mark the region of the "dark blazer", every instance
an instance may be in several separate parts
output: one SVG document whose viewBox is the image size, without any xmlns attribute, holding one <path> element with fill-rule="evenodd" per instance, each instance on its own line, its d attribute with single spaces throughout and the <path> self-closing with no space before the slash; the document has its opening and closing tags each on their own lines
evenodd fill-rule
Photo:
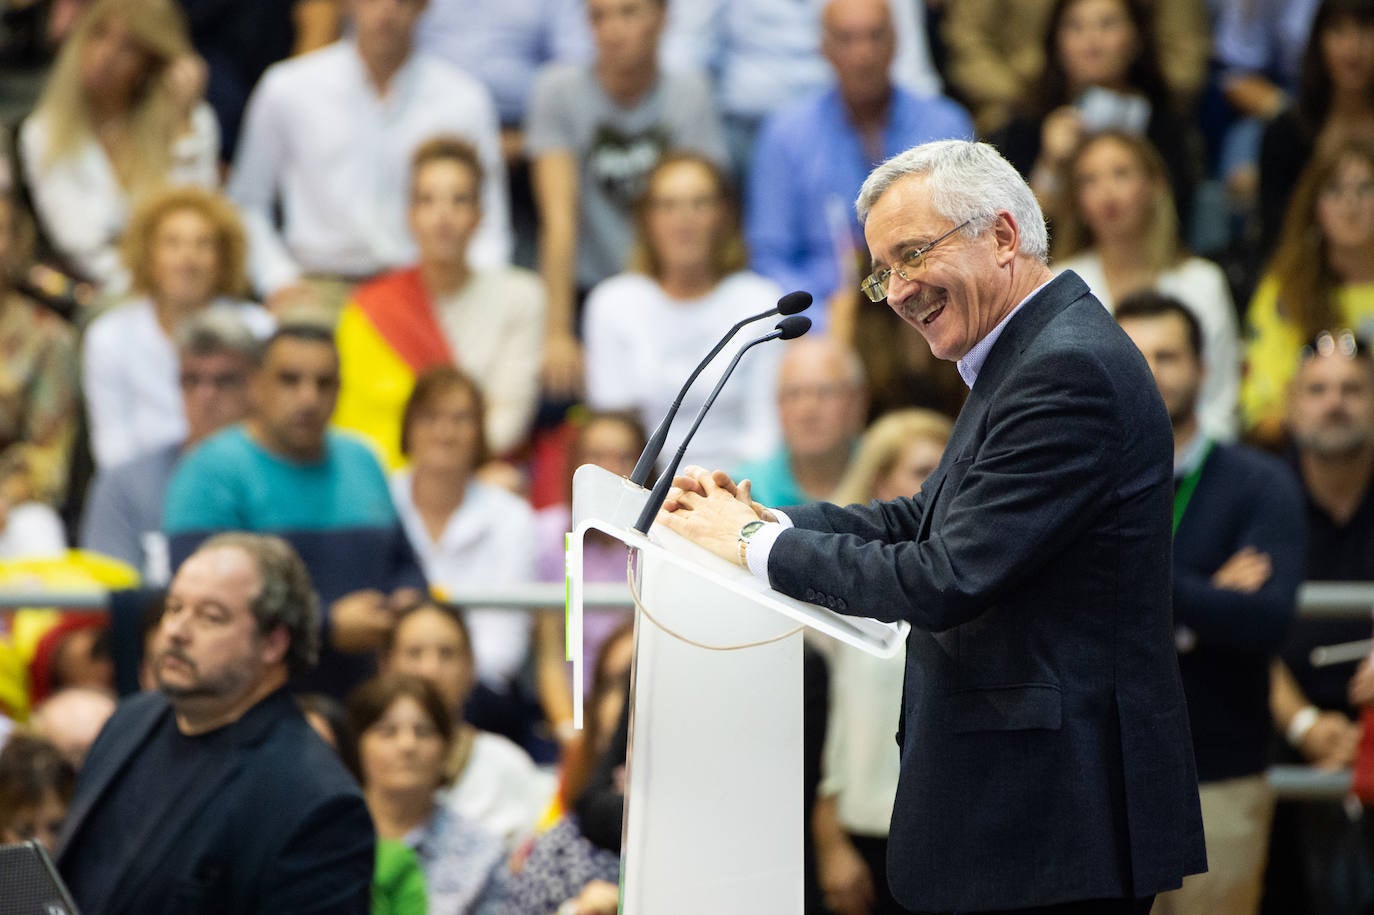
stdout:
<svg viewBox="0 0 1374 915">
<path fill-rule="evenodd" d="M 1077 276 L 1067 271 L 1025 303 L 995 343 L 956 423 L 941 464 L 914 498 L 847 508 L 819 505 L 787 510 L 797 528 L 782 532 L 769 555 L 769 577 L 775 589 L 846 613 L 911 623 L 899 734 L 901 772 L 889 838 L 889 882 L 898 901 L 912 910 L 993 910 L 1099 898 L 1140 897 L 1179 886 L 1183 875 L 1206 869 L 1196 777 L 1172 630 L 1170 602 L 1172 433 L 1160 396 L 1142 356 Z"/>
<path fill-rule="evenodd" d="M 139 750 L 171 706 L 161 694 L 145 692 L 123 702 L 97 739 L 84 763 L 59 844 L 58 865 L 64 872 L 83 847 L 98 843 L 116 847 L 127 863 L 118 882 L 94 900 L 77 900 L 85 913 L 157 913 L 368 913 L 374 860 L 375 832 L 359 788 L 332 751 L 311 729 L 285 690 L 278 690 L 231 724 L 232 746 L 176 804 L 166 822 L 151 830 L 132 827 L 123 835 L 95 835 L 83 827 L 96 802 L 129 765 L 137 765 Z M 140 834 L 147 838 L 142 844 L 130 840 Z"/>
</svg>

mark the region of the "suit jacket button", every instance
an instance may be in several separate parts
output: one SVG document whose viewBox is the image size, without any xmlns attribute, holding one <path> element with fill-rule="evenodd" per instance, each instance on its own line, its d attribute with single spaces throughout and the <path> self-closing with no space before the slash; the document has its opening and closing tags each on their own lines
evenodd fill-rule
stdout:
<svg viewBox="0 0 1374 915">
<path fill-rule="evenodd" d="M 805 594 L 805 599 L 809 602 L 815 602 L 817 598 L 817 593 L 813 589 L 807 588 Z"/>
<path fill-rule="evenodd" d="M 842 612 L 846 610 L 847 606 L 846 602 L 842 599 L 838 599 L 836 603 L 836 609 Z"/>
</svg>

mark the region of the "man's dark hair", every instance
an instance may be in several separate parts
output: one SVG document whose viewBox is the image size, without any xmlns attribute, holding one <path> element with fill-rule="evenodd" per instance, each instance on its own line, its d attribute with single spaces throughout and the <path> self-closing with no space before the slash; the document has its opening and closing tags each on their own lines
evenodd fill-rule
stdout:
<svg viewBox="0 0 1374 915">
<path fill-rule="evenodd" d="M 1143 290 L 1128 296 L 1116 305 L 1115 316 L 1119 323 L 1131 319 L 1145 319 L 1176 315 L 1180 317 L 1186 325 L 1189 344 L 1195 357 L 1201 360 L 1203 356 L 1203 337 L 1200 324 L 1192 312 L 1177 298 L 1152 290 Z"/>
<path fill-rule="evenodd" d="M 304 563 L 293 547 L 281 537 L 243 532 L 227 532 L 208 538 L 196 552 L 219 548 L 240 548 L 252 558 L 260 576 L 260 590 L 250 604 L 261 634 L 265 634 L 280 626 L 289 634 L 290 642 L 285 659 L 290 675 L 295 676 L 313 669 L 318 660 L 320 620 L 319 601 Z"/>
<path fill-rule="evenodd" d="M 281 340 L 287 339 L 305 342 L 321 343 L 329 346 L 337 354 L 337 346 L 333 330 L 325 324 L 302 320 L 298 320 L 280 324 L 261 346 L 260 362 L 265 359 L 268 352 Z"/>
</svg>

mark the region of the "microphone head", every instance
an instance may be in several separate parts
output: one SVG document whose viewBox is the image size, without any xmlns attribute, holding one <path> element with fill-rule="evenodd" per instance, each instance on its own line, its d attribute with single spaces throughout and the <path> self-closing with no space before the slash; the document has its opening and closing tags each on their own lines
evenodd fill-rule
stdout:
<svg viewBox="0 0 1374 915">
<path fill-rule="evenodd" d="M 797 338 L 808 332 L 812 325 L 811 319 L 804 316 L 794 315 L 785 318 L 776 325 L 775 329 L 781 332 L 780 339 L 785 341 Z M 809 300 L 810 296 L 803 293 Z"/>
<path fill-rule="evenodd" d="M 798 290 L 784 295 L 778 300 L 776 308 L 777 313 L 788 316 L 797 314 L 809 308 L 813 301 L 813 297 L 809 292 Z"/>
</svg>

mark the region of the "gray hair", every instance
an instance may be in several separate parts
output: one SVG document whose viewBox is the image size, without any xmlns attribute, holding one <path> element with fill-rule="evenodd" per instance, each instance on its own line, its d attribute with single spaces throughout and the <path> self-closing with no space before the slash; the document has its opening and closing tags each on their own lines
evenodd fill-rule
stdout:
<svg viewBox="0 0 1374 915">
<path fill-rule="evenodd" d="M 260 342 L 243 319 L 228 309 L 211 306 L 190 316 L 178 326 L 175 335 L 175 343 L 179 355 L 195 357 L 217 355 L 222 353 L 240 356 L 250 365 L 257 364 L 261 351 Z"/>
<path fill-rule="evenodd" d="M 290 640 L 285 662 L 292 677 L 308 671 L 318 662 L 320 634 L 320 612 L 319 601 L 304 563 L 293 547 L 285 540 L 276 536 L 234 531 L 215 535 L 206 540 L 195 552 L 221 548 L 241 549 L 253 560 L 260 577 L 260 589 L 250 605 L 261 633 L 267 633 L 278 627 L 285 628 Z"/>
<path fill-rule="evenodd" d="M 860 223 L 865 222 L 873 205 L 897 181 L 908 176 L 924 176 L 933 208 L 955 224 L 968 223 L 961 233 L 967 237 L 974 237 L 990 228 L 999 212 L 1005 211 L 1012 216 L 1020 232 L 1019 252 L 1043 263 L 1048 262 L 1048 235 L 1043 212 L 1031 189 L 1013 166 L 988 144 L 961 140 L 940 140 L 916 146 L 885 161 L 876 167 L 864 182 L 855 203 Z"/>
</svg>

